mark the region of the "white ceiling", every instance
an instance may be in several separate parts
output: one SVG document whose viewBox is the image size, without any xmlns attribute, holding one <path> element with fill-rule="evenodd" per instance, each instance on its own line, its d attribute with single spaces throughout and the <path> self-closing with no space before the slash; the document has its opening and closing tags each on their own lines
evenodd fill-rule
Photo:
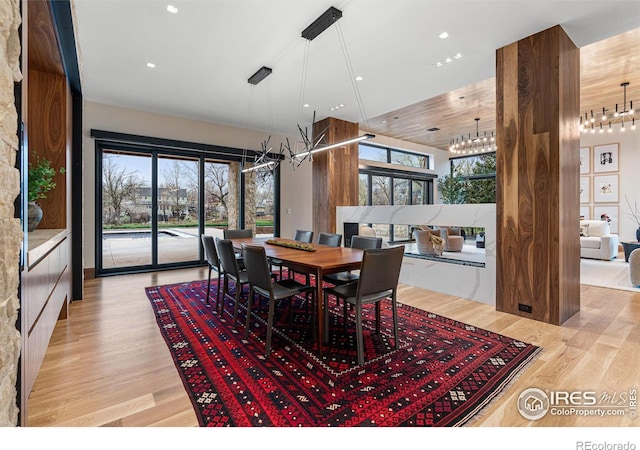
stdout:
<svg viewBox="0 0 640 450">
<path fill-rule="evenodd" d="M 310 126 L 315 109 L 317 120 L 330 116 L 366 125 L 368 119 L 473 83 L 495 76 L 495 50 L 559 23 L 579 47 L 640 27 L 640 1 L 560 0 L 553 1 L 365 0 L 75 0 L 78 40 L 81 55 L 82 89 L 85 100 L 293 136 L 297 136 L 297 125 Z M 301 32 L 331 5 L 342 11 L 344 17 L 311 42 L 301 37 Z M 246 80 L 262 66 L 273 68 L 273 74 L 254 87 Z M 464 56 L 438 69 L 435 64 L 459 52 Z M 166 11 L 169 3 L 180 9 L 176 15 Z M 363 76 L 362 82 L 351 81 L 349 64 L 354 76 Z M 305 83 L 303 74 L 306 46 L 308 50 Z M 329 108 L 341 103 L 346 106 L 333 113 Z M 437 37 L 445 30 L 451 36 L 443 41 Z M 157 65 L 154 69 L 147 68 L 147 61 Z M 340 34 L 348 56 L 345 60 Z M 361 98 L 360 109 L 354 84 Z M 301 103 L 308 103 L 310 108 L 300 108 Z"/>
</svg>

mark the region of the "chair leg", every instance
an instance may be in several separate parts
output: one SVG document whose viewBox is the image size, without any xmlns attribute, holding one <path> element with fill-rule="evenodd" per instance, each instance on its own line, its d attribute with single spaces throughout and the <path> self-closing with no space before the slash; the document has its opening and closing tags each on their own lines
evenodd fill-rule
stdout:
<svg viewBox="0 0 640 450">
<path fill-rule="evenodd" d="M 379 301 L 375 303 L 375 311 L 376 329 L 376 333 L 379 334 L 380 332 L 381 306 L 381 302 Z"/>
<path fill-rule="evenodd" d="M 347 307 L 348 303 L 344 298 L 343 301 L 343 324 L 344 330 L 346 333 L 347 329 L 348 312 Z"/>
<path fill-rule="evenodd" d="M 398 324 L 397 307 L 397 303 L 395 295 L 395 293 L 392 298 L 392 309 L 393 315 L 394 337 L 394 349 L 397 350 L 398 346 Z"/>
<path fill-rule="evenodd" d="M 324 292 L 324 296 L 323 300 L 324 304 L 323 311 L 324 320 L 323 327 L 323 333 L 324 339 L 328 342 L 329 329 L 328 318 L 329 320 L 328 307 L 328 300 L 329 294 L 326 292 Z"/>
<path fill-rule="evenodd" d="M 220 302 L 220 295 L 221 277 L 221 273 L 219 269 L 218 271 L 218 280 L 216 292 L 216 304 L 217 306 Z"/>
<path fill-rule="evenodd" d="M 209 304 L 210 294 L 211 275 L 212 269 L 210 265 L 209 267 L 208 280 L 207 291 L 206 304 Z"/>
<path fill-rule="evenodd" d="M 237 321 L 239 305 L 240 300 L 240 296 L 242 288 L 242 284 L 237 281 L 236 282 L 236 295 L 234 309 L 233 324 L 234 329 Z"/>
<path fill-rule="evenodd" d="M 247 313 L 245 329 L 245 340 L 248 339 L 249 335 L 250 328 L 251 312 L 251 308 L 252 306 L 254 293 L 253 292 L 253 287 L 251 286 L 249 290 L 249 298 L 247 306 Z"/>
<path fill-rule="evenodd" d="M 269 308 L 267 328 L 266 351 L 266 357 L 270 356 L 271 351 L 271 347 L 273 320 L 275 306 L 275 302 L 273 299 L 269 299 Z"/>
<path fill-rule="evenodd" d="M 364 364 L 364 349 L 363 338 L 362 315 L 362 305 L 358 303 L 355 307 L 356 321 L 356 333 L 357 351 L 358 365 Z"/>
<path fill-rule="evenodd" d="M 222 317 L 224 312 L 224 306 L 228 292 L 228 287 L 229 289 L 228 282 L 228 278 L 226 274 L 225 273 L 224 280 L 222 296 L 222 300 L 219 304 L 219 313 L 220 317 Z"/>
</svg>

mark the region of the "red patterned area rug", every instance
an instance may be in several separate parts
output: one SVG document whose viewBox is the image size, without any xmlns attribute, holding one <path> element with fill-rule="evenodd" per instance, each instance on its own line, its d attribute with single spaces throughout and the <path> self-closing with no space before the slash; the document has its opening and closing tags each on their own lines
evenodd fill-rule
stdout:
<svg viewBox="0 0 640 450">
<path fill-rule="evenodd" d="M 239 321 L 233 328 L 233 301 L 229 298 L 221 317 L 215 307 L 206 304 L 206 280 L 146 288 L 160 329 L 190 397 L 201 426 L 461 426 L 467 424 L 509 385 L 542 350 L 538 347 L 405 305 L 399 305 L 399 348 L 394 351 L 390 302 L 382 302 L 381 333 L 375 334 L 374 310 L 365 310 L 365 365 L 357 366 L 353 320 L 349 319 L 347 331 L 343 328 L 342 309 L 330 298 L 330 340 L 322 357 L 318 357 L 311 331 L 311 314 L 303 297 L 296 298 L 291 309 L 288 302 L 276 306 L 277 323 L 273 336 L 271 357 L 265 357 L 267 304 L 252 307 L 251 333 L 248 340 L 244 340 L 246 294 L 241 302 Z M 215 295 L 215 281 L 212 281 L 212 300 Z"/>
</svg>

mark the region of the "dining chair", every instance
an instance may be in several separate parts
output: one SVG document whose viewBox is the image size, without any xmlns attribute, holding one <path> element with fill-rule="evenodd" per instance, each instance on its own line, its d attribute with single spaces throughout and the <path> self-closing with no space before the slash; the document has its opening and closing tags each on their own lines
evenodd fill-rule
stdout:
<svg viewBox="0 0 640 450">
<path fill-rule="evenodd" d="M 294 237 L 295 241 L 306 243 L 312 243 L 314 231 L 296 230 Z M 269 258 L 271 266 L 279 269 L 280 279 L 282 279 L 283 275 L 283 269 L 285 266 L 282 260 L 275 258 Z M 289 278 L 293 278 L 293 273 L 289 271 Z"/>
<path fill-rule="evenodd" d="M 216 303 L 216 308 L 219 306 L 220 290 L 222 270 L 216 249 L 213 236 L 209 236 L 202 234 L 201 239 L 204 251 L 204 255 L 209 267 L 206 304 L 209 304 L 211 279 L 212 270 L 215 270 L 217 274 Z"/>
<path fill-rule="evenodd" d="M 311 285 L 299 283 L 292 279 L 275 281 L 271 276 L 269 263 L 264 247 L 256 246 L 243 245 L 243 256 L 245 263 L 250 288 L 245 331 L 245 339 L 248 339 L 251 320 L 251 306 L 253 302 L 253 296 L 256 294 L 268 299 L 269 307 L 267 325 L 266 352 L 266 356 L 270 355 L 271 347 L 274 311 L 276 302 L 280 300 L 290 298 L 289 317 L 290 321 L 292 313 L 291 307 L 292 297 L 298 294 L 304 293 L 306 294 L 311 293 L 312 303 L 315 303 L 315 288 Z M 315 308 L 312 308 L 313 314 L 311 322 L 313 329 L 313 334 L 315 337 Z"/>
<path fill-rule="evenodd" d="M 362 317 L 363 305 L 375 304 L 376 322 L 376 333 L 380 333 L 380 301 L 391 298 L 394 335 L 394 349 L 398 348 L 397 291 L 398 282 L 404 253 L 404 246 L 364 250 L 359 280 L 355 283 L 332 287 L 328 287 L 323 290 L 324 296 L 324 335 L 328 337 L 328 295 L 334 295 L 344 300 L 344 323 L 345 329 L 347 324 L 347 304 L 354 305 L 355 313 L 357 352 L 358 365 L 364 364 L 364 343 Z"/>
<path fill-rule="evenodd" d="M 249 238 L 253 237 L 253 229 L 223 229 L 223 235 L 224 239 Z"/>
<path fill-rule="evenodd" d="M 229 279 L 235 282 L 235 300 L 233 320 L 234 326 L 237 320 L 239 303 L 242 290 L 244 285 L 248 283 L 248 278 L 247 271 L 239 266 L 235 253 L 232 241 L 227 239 L 222 239 L 216 238 L 215 242 L 218 254 L 224 275 L 223 300 L 220 312 L 221 318 L 224 312 L 224 300 L 229 293 Z"/>
<path fill-rule="evenodd" d="M 374 237 L 354 235 L 351 240 L 351 248 L 364 249 L 379 249 L 382 245 L 382 237 Z M 336 286 L 352 283 L 358 280 L 359 274 L 348 271 L 324 275 L 323 280 Z"/>
<path fill-rule="evenodd" d="M 223 229 L 223 235 L 224 239 L 232 239 L 249 238 L 253 238 L 253 229 Z M 239 268 L 243 269 L 243 264 L 242 256 L 241 252 L 235 252 L 236 258 L 238 260 Z"/>
<path fill-rule="evenodd" d="M 341 246 L 342 238 L 342 234 L 336 234 L 320 232 L 318 236 L 318 244 L 327 245 L 335 247 Z"/>
</svg>

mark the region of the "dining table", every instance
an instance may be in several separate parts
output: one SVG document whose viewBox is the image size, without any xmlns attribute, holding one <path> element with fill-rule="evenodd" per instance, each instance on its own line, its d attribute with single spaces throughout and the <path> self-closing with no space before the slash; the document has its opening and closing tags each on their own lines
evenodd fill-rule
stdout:
<svg viewBox="0 0 640 450">
<path fill-rule="evenodd" d="M 349 247 L 337 247 L 320 244 L 299 242 L 291 239 L 263 237 L 252 237 L 250 238 L 238 238 L 230 239 L 235 249 L 241 250 L 243 244 L 264 247 L 267 257 L 281 260 L 289 269 L 299 273 L 309 274 L 315 276 L 316 318 L 316 336 L 318 352 L 321 357 L 323 353 L 323 346 L 327 337 L 323 335 L 324 324 L 323 278 L 327 274 L 360 269 L 363 257 L 363 250 Z"/>
</svg>

